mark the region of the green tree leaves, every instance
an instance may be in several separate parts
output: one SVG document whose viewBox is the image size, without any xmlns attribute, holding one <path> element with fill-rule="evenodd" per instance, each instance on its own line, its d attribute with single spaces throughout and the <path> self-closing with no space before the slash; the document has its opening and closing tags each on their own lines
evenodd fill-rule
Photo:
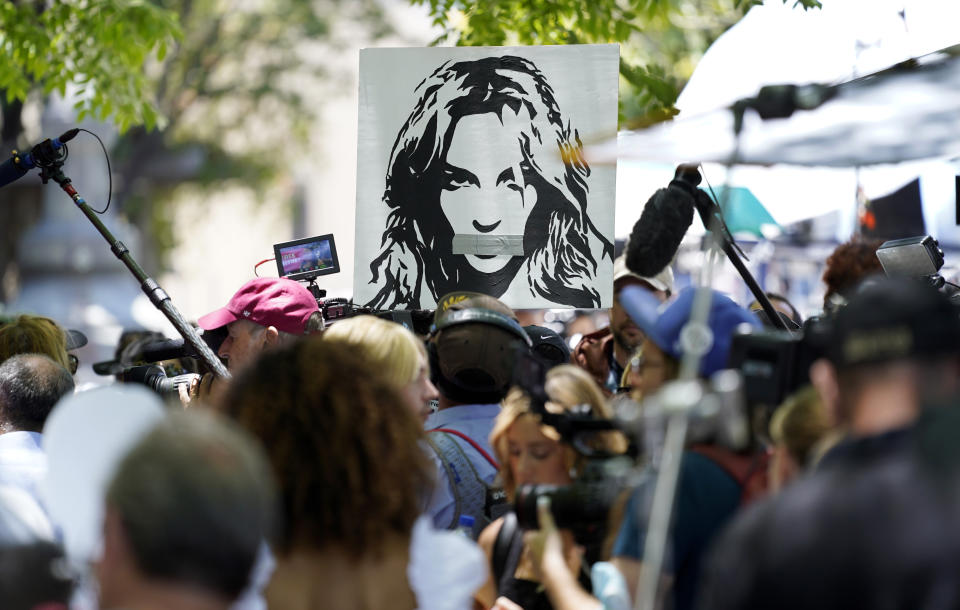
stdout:
<svg viewBox="0 0 960 610">
<path fill-rule="evenodd" d="M 75 87 L 80 99 L 75 105 L 80 116 L 92 116 L 102 120 L 112 119 L 123 131 L 134 125 L 147 125 L 150 129 L 161 122 L 145 71 L 145 64 L 182 35 L 177 14 L 147 0 L 108 0 L 40 2 L 32 1 L 18 2 L 6 0 L 0 2 L 0 53 L 5 59 L 0 65 L 0 87 L 8 102 L 25 100 L 30 91 L 39 90 L 46 95 L 55 91 L 65 96 L 68 87 Z"/>
<path fill-rule="evenodd" d="M 648 123 L 675 115 L 674 102 L 699 57 L 716 37 L 739 20 L 752 5 L 759 4 L 762 0 L 410 0 L 413 5 L 426 5 L 433 23 L 444 30 L 434 42 L 471 46 L 536 45 L 589 43 L 621 43 L 621 122 L 628 124 Z M 819 0 L 783 0 L 808 8 L 819 7 Z"/>
</svg>

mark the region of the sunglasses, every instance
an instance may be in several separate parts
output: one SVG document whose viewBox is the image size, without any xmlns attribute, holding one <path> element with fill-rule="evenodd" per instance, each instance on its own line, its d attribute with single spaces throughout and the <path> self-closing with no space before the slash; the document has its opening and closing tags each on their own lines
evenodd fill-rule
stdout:
<svg viewBox="0 0 960 610">
<path fill-rule="evenodd" d="M 76 374 L 79 364 L 79 360 L 77 356 L 71 353 L 68 353 L 68 369 L 71 374 Z"/>
</svg>

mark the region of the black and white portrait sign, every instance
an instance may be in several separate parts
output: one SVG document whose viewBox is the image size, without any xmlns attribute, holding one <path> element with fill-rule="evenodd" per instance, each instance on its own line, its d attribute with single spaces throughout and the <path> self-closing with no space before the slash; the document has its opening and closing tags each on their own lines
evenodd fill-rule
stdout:
<svg viewBox="0 0 960 610">
<path fill-rule="evenodd" d="M 573 46 L 367 49 L 360 53 L 359 127 L 354 292 L 354 301 L 380 309 L 428 309 L 452 290 L 471 290 L 493 295 L 514 308 L 603 308 L 611 306 L 615 186 L 615 167 L 589 167 L 582 154 L 583 142 L 612 134 L 617 130 L 618 45 L 577 45 Z"/>
</svg>

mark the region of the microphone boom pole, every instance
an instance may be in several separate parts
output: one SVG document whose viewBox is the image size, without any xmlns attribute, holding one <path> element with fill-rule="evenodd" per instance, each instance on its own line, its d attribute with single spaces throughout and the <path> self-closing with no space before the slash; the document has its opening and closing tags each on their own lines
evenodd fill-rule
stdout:
<svg viewBox="0 0 960 610">
<path fill-rule="evenodd" d="M 768 297 L 744 263 L 730 238 L 726 233 L 726 228 L 722 223 L 718 223 L 717 229 L 714 233 L 714 238 L 721 249 L 736 269 L 753 294 L 772 324 L 779 329 L 792 334 L 790 330 L 770 301 Z M 718 205 L 708 198 L 697 199 L 696 208 L 705 227 L 711 226 L 711 218 L 721 218 Z"/>
<path fill-rule="evenodd" d="M 225 366 L 172 303 L 170 297 L 154 279 L 148 276 L 131 255 L 128 248 L 112 234 L 73 186 L 71 179 L 63 173 L 62 168 L 66 155 L 62 155 L 47 163 L 36 162 L 41 169 L 41 179 L 44 184 L 53 179 L 71 199 L 109 244 L 112 252 L 138 280 L 143 291 L 154 305 L 162 312 L 184 338 L 193 348 L 214 374 L 220 378 L 229 379 L 230 375 Z"/>
<path fill-rule="evenodd" d="M 675 179 L 685 183 L 694 195 L 694 206 L 700 217 L 703 225 L 708 231 L 715 243 L 731 262 L 754 296 L 773 325 L 781 330 L 791 332 L 765 293 L 744 263 L 736 245 L 724 221 L 720 206 L 708 195 L 704 191 L 696 192 L 702 178 L 696 165 L 684 164 L 677 168 Z M 725 189 L 721 197 L 729 197 L 730 189 Z"/>
</svg>

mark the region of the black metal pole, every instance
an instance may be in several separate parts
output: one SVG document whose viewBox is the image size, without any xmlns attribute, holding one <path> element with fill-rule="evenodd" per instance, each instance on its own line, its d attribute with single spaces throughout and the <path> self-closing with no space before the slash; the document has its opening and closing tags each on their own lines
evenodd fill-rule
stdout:
<svg viewBox="0 0 960 610">
<path fill-rule="evenodd" d="M 57 182 L 110 245 L 111 250 L 125 265 L 140 283 L 141 288 L 151 301 L 168 319 L 183 337 L 196 351 L 212 372 L 219 377 L 226 379 L 230 378 L 230 374 L 222 362 L 175 307 L 170 298 L 155 280 L 148 276 L 133 258 L 125 245 L 114 237 L 72 185 L 70 178 L 64 175 L 61 168 L 56 166 L 51 168 L 43 168 L 44 176 Z"/>
<path fill-rule="evenodd" d="M 774 326 L 784 331 L 791 332 L 774 307 L 765 293 L 747 268 L 733 244 L 726 234 L 723 225 L 719 221 L 720 216 L 719 207 L 711 201 L 708 208 L 698 200 L 697 210 L 705 227 L 709 229 L 713 237 L 718 243 L 722 250 L 741 276 Z"/>
</svg>

